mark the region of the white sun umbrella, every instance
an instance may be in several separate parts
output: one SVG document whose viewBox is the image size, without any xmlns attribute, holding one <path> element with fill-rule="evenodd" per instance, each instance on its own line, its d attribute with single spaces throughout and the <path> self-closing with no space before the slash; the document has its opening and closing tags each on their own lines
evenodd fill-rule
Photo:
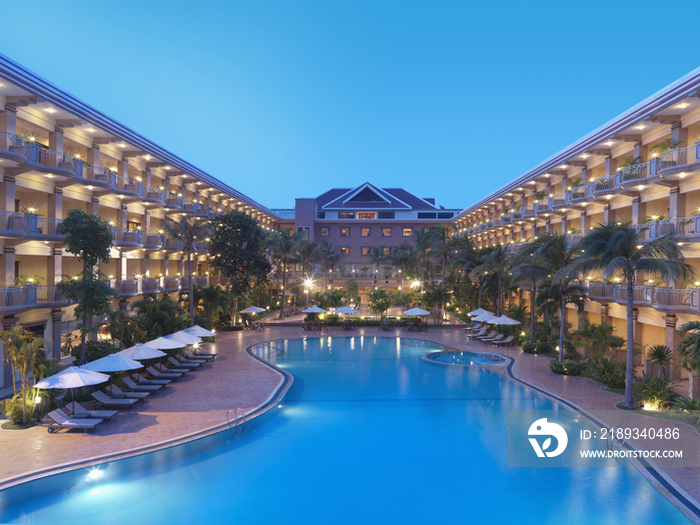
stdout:
<svg viewBox="0 0 700 525">
<path fill-rule="evenodd" d="M 136 345 L 121 351 L 116 354 L 136 361 L 159 358 L 168 355 L 161 351 L 142 344 L 138 344 Z"/>
<path fill-rule="evenodd" d="M 81 369 L 102 372 L 118 372 L 138 369 L 143 367 L 143 365 L 137 361 L 117 354 L 111 354 L 107 356 L 88 363 L 80 367 Z"/>
<path fill-rule="evenodd" d="M 214 331 L 210 331 L 205 329 L 198 325 L 184 329 L 183 331 L 188 333 L 193 334 L 199 337 L 215 337 L 218 335 Z"/>
<path fill-rule="evenodd" d="M 193 334 L 182 331 L 180 331 L 163 337 L 172 341 L 183 343 L 186 345 L 193 345 L 201 343 L 201 338 Z"/>
<path fill-rule="evenodd" d="M 320 313 L 327 313 L 327 310 L 325 310 L 321 308 L 316 305 L 302 311 L 304 313 L 315 313 L 313 314 Z"/>
<path fill-rule="evenodd" d="M 33 388 L 42 389 L 71 389 L 74 403 L 74 389 L 86 386 L 90 386 L 103 383 L 109 380 L 109 376 L 105 374 L 72 366 L 35 384 Z"/>
<path fill-rule="evenodd" d="M 344 307 L 337 308 L 334 313 L 347 314 L 359 314 L 360 312 L 351 307 L 347 306 L 342 306 Z"/>
<path fill-rule="evenodd" d="M 266 310 L 255 306 L 251 306 L 246 309 L 240 312 L 240 313 L 251 314 L 255 314 L 265 312 Z"/>
<path fill-rule="evenodd" d="M 495 317 L 491 320 L 487 320 L 486 322 L 490 324 L 499 325 L 516 325 L 521 324 L 521 323 L 508 317 L 504 315 L 503 315 L 499 317 Z"/>
<path fill-rule="evenodd" d="M 180 342 L 169 339 L 162 337 L 153 340 L 142 344 L 159 350 L 177 349 L 182 348 L 187 345 Z"/>
<path fill-rule="evenodd" d="M 418 316 L 422 316 L 429 315 L 430 312 L 420 308 L 416 307 L 411 309 L 404 312 L 402 313 L 405 315 Z"/>
<path fill-rule="evenodd" d="M 471 312 L 467 313 L 467 315 L 474 316 L 479 316 L 485 314 L 494 315 L 494 313 L 481 308 L 478 308 L 478 309 Z"/>
<path fill-rule="evenodd" d="M 283 295 L 286 296 L 295 296 L 295 294 L 286 290 L 285 290 Z"/>
</svg>

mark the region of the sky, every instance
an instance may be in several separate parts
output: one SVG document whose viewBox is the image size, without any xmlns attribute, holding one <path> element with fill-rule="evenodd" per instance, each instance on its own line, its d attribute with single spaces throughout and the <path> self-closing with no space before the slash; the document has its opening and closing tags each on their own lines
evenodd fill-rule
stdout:
<svg viewBox="0 0 700 525">
<path fill-rule="evenodd" d="M 589 132 L 700 65 L 696 22 L 700 14 L 700 3 L 687 2 L 662 9 L 658 1 L 414 1 L 368 0 L 270 1 L 137 1 L 104 2 L 63 0 L 59 2 L 3 2 L 0 52 L 269 208 L 293 208 L 295 198 L 315 197 L 333 187 L 354 187 L 368 181 L 381 187 L 402 187 L 422 197 L 435 197 L 443 207 L 464 209 Z"/>
</svg>

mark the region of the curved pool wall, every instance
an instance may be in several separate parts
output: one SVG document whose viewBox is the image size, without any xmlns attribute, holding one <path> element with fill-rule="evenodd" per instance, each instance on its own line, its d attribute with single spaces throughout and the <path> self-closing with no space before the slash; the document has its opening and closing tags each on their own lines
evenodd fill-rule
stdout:
<svg viewBox="0 0 700 525">
<path fill-rule="evenodd" d="M 160 451 L 161 464 L 148 464 L 153 458 L 132 458 L 100 467 L 107 471 L 102 480 L 87 481 L 90 471 L 75 472 L 72 478 L 55 479 L 47 490 L 64 489 L 0 511 L 0 521 L 16 523 L 168 523 L 213 522 L 260 523 L 431 523 L 439 520 L 458 523 L 688 523 L 687 519 L 633 468 L 508 469 L 505 425 L 508 409 L 568 410 L 550 398 L 483 367 L 435 367 L 420 359 L 428 345 L 403 344 L 395 338 L 322 338 L 274 342 L 278 349 L 271 362 L 295 376 L 280 409 L 267 411 L 263 424 L 253 425 L 237 439 L 219 434 L 220 444 L 209 449 L 202 445 L 215 436 L 183 446 L 180 451 Z M 426 496 L 441 493 L 439 501 Z M 139 471 L 122 473 L 132 467 Z"/>
</svg>

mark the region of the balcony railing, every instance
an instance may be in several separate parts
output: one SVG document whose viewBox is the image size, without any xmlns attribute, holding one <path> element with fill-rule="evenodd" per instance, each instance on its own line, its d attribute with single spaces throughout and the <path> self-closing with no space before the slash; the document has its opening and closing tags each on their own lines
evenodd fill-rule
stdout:
<svg viewBox="0 0 700 525">
<path fill-rule="evenodd" d="M 167 237 L 164 240 L 164 247 L 167 249 L 181 249 L 182 247 L 182 241 L 177 239 L 174 239 Z"/>
<path fill-rule="evenodd" d="M 615 181 L 613 176 L 604 176 L 594 180 L 589 183 L 589 193 L 611 190 L 615 188 Z"/>
<path fill-rule="evenodd" d="M 57 219 L 34 216 L 36 220 L 36 224 L 35 233 L 40 236 L 61 237 L 65 237 L 64 234 L 59 233 L 59 227 L 62 221 L 61 219 Z M 29 227 L 27 233 L 30 234 L 34 233 L 32 229 L 33 216 L 29 215 L 28 220 Z"/>
<path fill-rule="evenodd" d="M 20 235 L 25 233 L 28 223 L 25 213 L 6 211 L 0 211 L 0 231 L 7 233 Z"/>
<path fill-rule="evenodd" d="M 523 218 L 530 217 L 534 216 L 534 205 L 530 205 L 532 206 L 523 206 L 521 210 Z"/>
<path fill-rule="evenodd" d="M 157 293 L 161 292 L 160 279 L 142 279 L 142 293 Z"/>
<path fill-rule="evenodd" d="M 700 289 L 683 289 L 661 288 L 654 288 L 652 299 L 652 306 L 663 307 L 675 310 L 697 310 L 700 305 L 698 301 Z"/>
<path fill-rule="evenodd" d="M 140 230 L 132 230 L 117 228 L 112 227 L 112 231 L 115 237 L 114 244 L 122 244 L 137 245 L 142 244 L 142 236 L 143 232 Z"/>
<path fill-rule="evenodd" d="M 649 163 L 641 163 L 624 167 L 619 170 L 619 178 L 622 183 L 632 181 L 642 180 L 647 178 L 649 173 Z"/>
<path fill-rule="evenodd" d="M 201 286 L 207 286 L 208 284 L 208 278 L 205 276 L 195 276 L 194 278 L 193 276 L 194 284 Z"/>
<path fill-rule="evenodd" d="M 686 148 L 677 148 L 659 155 L 659 169 L 662 170 L 674 167 L 680 167 L 692 164 L 698 161 L 698 150 L 700 150 L 700 145 L 696 144 Z"/>
<path fill-rule="evenodd" d="M 4 131 L 0 131 L 0 152 L 5 152 L 23 157 L 26 159 L 27 151 L 27 146 L 23 138 L 18 135 Z"/>
<path fill-rule="evenodd" d="M 37 298 L 37 303 L 53 303 L 68 302 L 68 300 L 61 294 L 56 285 L 42 285 L 40 286 L 36 286 Z"/>
<path fill-rule="evenodd" d="M 564 194 L 559 194 L 552 196 L 549 200 L 549 204 L 550 208 L 567 205 L 568 203 L 568 193 L 562 193 Z"/>
<path fill-rule="evenodd" d="M 143 243 L 145 247 L 154 248 L 159 248 L 163 246 L 163 234 L 147 234 L 141 237 L 145 240 Z"/>
<path fill-rule="evenodd" d="M 144 190 L 144 197 L 150 200 L 156 200 L 162 202 L 164 201 L 164 191 L 157 187 L 153 186 L 147 186 Z"/>
<path fill-rule="evenodd" d="M 61 152 L 39 148 L 38 154 L 38 161 L 40 165 L 47 168 L 64 170 L 75 174 L 75 161 L 71 155 Z"/>
<path fill-rule="evenodd" d="M 27 287 L 20 287 L 16 288 L 0 289 L 0 311 L 5 310 L 15 310 L 27 306 L 28 300 Z"/>
<path fill-rule="evenodd" d="M 540 201 L 536 203 L 533 205 L 535 214 L 536 213 L 549 211 L 550 208 L 549 199 L 545 200 L 547 201 Z"/>
<path fill-rule="evenodd" d="M 0 289 L 0 311 L 14 311 L 58 303 L 68 303 L 68 300 L 62 296 L 55 285 L 48 285 L 44 286 L 34 285 L 26 285 L 26 286 L 4 289 Z"/>
<path fill-rule="evenodd" d="M 119 176 L 114 176 L 114 186 L 117 191 L 134 194 L 142 195 L 142 184 L 138 181 L 129 177 Z"/>
<path fill-rule="evenodd" d="M 197 215 L 201 217 L 210 217 L 211 215 L 211 210 L 209 206 L 203 204 L 199 204 L 198 206 L 197 204 Z"/>
<path fill-rule="evenodd" d="M 569 201 L 579 201 L 583 200 L 587 198 L 589 193 L 588 190 L 588 186 L 582 185 L 584 186 L 579 186 L 572 188 L 569 192 Z"/>
<path fill-rule="evenodd" d="M 210 243 L 206 241 L 201 241 L 203 242 L 196 242 L 194 246 L 195 251 L 202 252 L 208 252 L 209 250 Z"/>
<path fill-rule="evenodd" d="M 179 291 L 180 282 L 178 278 L 162 278 L 162 291 Z"/>
<path fill-rule="evenodd" d="M 492 222 L 492 226 L 495 227 L 497 227 L 501 225 L 501 219 L 499 218 L 494 218 Z"/>
<path fill-rule="evenodd" d="M 184 200 L 182 204 L 182 207 L 183 211 L 196 212 L 197 202 L 195 201 L 188 200 Z"/>
<path fill-rule="evenodd" d="M 166 207 L 173 208 L 182 208 L 182 198 L 175 195 L 170 194 L 166 196 L 166 198 L 165 203 Z"/>
</svg>

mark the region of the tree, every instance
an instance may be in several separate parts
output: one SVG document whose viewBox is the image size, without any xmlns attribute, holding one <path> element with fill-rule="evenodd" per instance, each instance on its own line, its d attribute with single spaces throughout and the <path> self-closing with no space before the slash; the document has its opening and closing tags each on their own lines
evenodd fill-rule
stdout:
<svg viewBox="0 0 700 525">
<path fill-rule="evenodd" d="M 265 254 L 267 240 L 265 232 L 252 217 L 242 212 L 235 211 L 219 216 L 212 234 L 210 242 L 210 260 L 213 267 L 230 279 L 232 291 L 234 295 L 234 304 L 232 314 L 232 326 L 236 324 L 238 296 L 248 292 L 251 287 L 252 280 L 258 276 L 268 274 L 271 270 L 272 266 Z"/>
<path fill-rule="evenodd" d="M 359 283 L 355 280 L 350 280 L 347 285 L 346 296 L 348 300 L 359 307 L 360 298 L 359 287 Z"/>
<path fill-rule="evenodd" d="M 6 331 L 0 331 L 0 341 L 2 341 L 8 361 L 13 368 L 13 387 L 16 395 L 16 386 L 14 376 L 14 368 L 18 371 L 20 375 L 23 410 L 23 424 L 27 423 L 27 396 L 29 384 L 29 379 L 36 367 L 36 363 L 43 354 L 44 350 L 44 339 L 41 337 L 35 337 L 23 327 L 16 326 Z"/>
<path fill-rule="evenodd" d="M 186 253 L 187 259 L 187 271 L 189 286 L 189 309 L 191 326 L 195 326 L 195 308 L 193 298 L 193 280 L 191 258 L 197 239 L 204 239 L 210 234 L 211 228 L 210 221 L 206 219 L 193 219 L 186 215 L 180 221 L 173 223 L 169 221 L 163 222 L 163 229 L 167 236 L 173 239 L 181 241 L 182 245 L 182 250 Z"/>
<path fill-rule="evenodd" d="M 295 259 L 302 265 L 304 273 L 304 279 L 308 282 L 312 281 L 309 269 L 311 265 L 318 261 L 318 244 L 315 243 L 308 240 L 302 240 L 297 244 L 296 255 Z M 305 306 L 308 306 L 308 293 L 305 293 Z"/>
<path fill-rule="evenodd" d="M 606 323 L 597 324 L 591 323 L 588 318 L 584 318 L 581 329 L 571 333 L 572 336 L 580 337 L 585 348 L 591 351 L 591 353 L 603 355 L 609 350 L 613 348 L 621 348 L 625 343 L 625 339 L 619 336 L 612 335 L 616 328 Z"/>
<path fill-rule="evenodd" d="M 137 313 L 131 320 L 135 332 L 142 334 L 146 341 L 177 332 L 186 328 L 189 320 L 187 315 L 174 299 L 167 296 L 159 299 L 156 294 L 148 293 L 143 298 L 133 302 L 130 307 Z M 129 343 L 135 343 L 132 339 Z"/>
<path fill-rule="evenodd" d="M 387 256 L 384 254 L 383 247 L 379 246 L 372 246 L 367 257 L 374 267 L 375 284 L 378 284 L 378 274 L 380 266 L 383 262 L 387 260 Z"/>
<path fill-rule="evenodd" d="M 409 245 L 401 245 L 393 249 L 393 253 L 389 259 L 394 267 L 399 271 L 401 278 L 399 292 L 399 303 L 403 305 L 403 299 L 404 277 L 407 271 L 413 264 L 415 260 L 413 248 Z"/>
<path fill-rule="evenodd" d="M 81 333 L 81 355 L 78 365 L 85 364 L 85 337 L 92 329 L 89 325 L 94 316 L 103 315 L 111 310 L 111 300 L 119 296 L 104 278 L 104 274 L 95 269 L 100 262 L 107 263 L 110 259 L 110 249 L 115 236 L 107 221 L 96 215 L 90 214 L 80 208 L 70 210 L 58 227 L 59 233 L 66 235 L 64 242 L 67 252 L 75 255 L 83 264 L 81 278 L 61 281 L 56 287 L 67 298 L 78 303 L 74 311 L 74 316 L 82 321 L 78 327 Z"/>
<path fill-rule="evenodd" d="M 700 321 L 690 321 L 685 323 L 678 328 L 678 332 L 684 336 L 677 346 L 676 350 L 679 356 L 679 365 L 688 371 L 696 373 L 700 372 Z"/>
<path fill-rule="evenodd" d="M 325 270 L 325 289 L 328 289 L 328 275 L 333 269 L 342 259 L 343 255 L 340 251 L 339 245 L 335 243 L 331 243 L 327 240 L 324 239 L 317 248 L 316 252 L 318 260 Z"/>
<path fill-rule="evenodd" d="M 429 246 L 434 254 L 440 259 L 442 266 L 442 282 L 444 285 L 448 261 L 455 252 L 455 248 L 457 244 L 458 240 L 455 236 L 457 229 L 453 226 L 440 223 L 428 229 Z"/>
<path fill-rule="evenodd" d="M 610 221 L 606 224 L 600 224 L 585 234 L 577 249 L 584 251 L 578 265 L 583 272 L 598 271 L 606 278 L 620 273 L 627 287 L 626 292 L 627 341 L 625 391 L 624 407 L 634 409 L 633 381 L 634 377 L 634 344 L 633 329 L 634 287 L 637 275 L 642 274 L 646 277 L 660 277 L 668 281 L 679 278 L 687 279 L 693 275 L 691 268 L 683 260 L 683 250 L 678 244 L 673 234 L 663 236 L 647 242 L 640 238 L 638 230 L 628 223 L 618 224 Z"/>
<path fill-rule="evenodd" d="M 286 297 L 284 296 L 286 283 L 287 269 L 289 264 L 295 260 L 295 256 L 297 252 L 298 243 L 300 239 L 299 234 L 293 234 L 291 227 L 279 232 L 274 232 L 270 240 L 270 247 L 273 257 L 282 267 L 282 273 L 283 277 L 282 284 L 282 298 L 279 316 L 281 320 L 284 316 L 284 310 Z"/>
<path fill-rule="evenodd" d="M 659 367 L 658 374 L 659 378 L 666 373 L 666 368 L 672 364 L 673 358 L 673 354 L 670 348 L 665 345 L 654 345 L 648 350 L 647 356 L 651 363 L 655 364 Z"/>
<path fill-rule="evenodd" d="M 382 289 L 374 289 L 369 293 L 368 298 L 368 305 L 371 311 L 376 314 L 380 314 L 383 319 L 385 313 L 391 305 L 389 298 L 387 296 L 386 290 Z"/>
<path fill-rule="evenodd" d="M 509 254 L 505 246 L 499 245 L 483 257 L 481 265 L 478 266 L 471 272 L 476 274 L 477 276 L 481 274 L 486 275 L 490 274 L 495 276 L 496 280 L 496 302 L 497 306 L 496 313 L 498 317 L 503 314 L 503 303 L 502 282 L 504 273 L 508 272 L 510 267 Z"/>
</svg>

